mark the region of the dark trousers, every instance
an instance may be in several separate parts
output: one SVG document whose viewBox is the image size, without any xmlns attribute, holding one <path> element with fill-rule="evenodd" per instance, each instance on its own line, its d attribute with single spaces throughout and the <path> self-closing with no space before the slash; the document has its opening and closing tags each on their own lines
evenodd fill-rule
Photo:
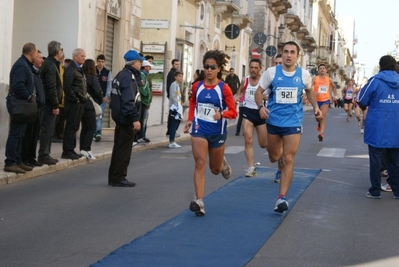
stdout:
<svg viewBox="0 0 399 267">
<path fill-rule="evenodd" d="M 133 124 L 125 125 L 119 125 L 117 124 L 115 128 L 114 139 L 114 143 L 110 165 L 108 175 L 108 183 L 119 182 L 125 180 L 127 175 L 127 171 L 130 161 L 132 149 L 132 146 L 135 134 L 133 130 Z"/>
<path fill-rule="evenodd" d="M 238 133 L 239 134 L 241 130 L 242 121 L 243 117 L 243 112 L 244 108 L 245 107 L 241 106 L 239 108 L 239 116 L 236 127 L 236 133 Z"/>
<path fill-rule="evenodd" d="M 5 162 L 5 166 L 7 166 L 18 165 L 22 163 L 21 152 L 21 148 L 22 140 L 26 130 L 27 123 L 23 122 L 16 122 L 12 120 L 10 122 L 10 128 L 8 138 L 6 144 L 5 156 L 6 156 Z"/>
<path fill-rule="evenodd" d="M 73 152 L 76 147 L 76 133 L 79 129 L 82 114 L 84 106 L 84 104 L 76 103 L 69 103 L 65 102 L 64 108 L 65 112 L 65 127 L 63 137 L 63 153 L 68 153 Z"/>
<path fill-rule="evenodd" d="M 385 152 L 385 162 L 389 177 L 387 180 L 388 184 L 390 185 L 395 196 L 399 196 L 399 148 L 379 148 L 373 147 L 369 145 L 368 148 L 369 148 L 370 178 L 371 186 L 369 189 L 370 194 L 374 196 L 379 196 L 381 189 L 381 179 L 380 175 L 381 171 L 382 158 Z"/>
<path fill-rule="evenodd" d="M 59 107 L 59 113 L 56 119 L 55 130 L 55 137 L 59 139 L 63 139 L 63 135 L 65 122 L 65 114 L 64 107 Z"/>
<path fill-rule="evenodd" d="M 82 127 L 80 135 L 80 150 L 91 151 L 91 148 L 93 137 L 96 131 L 96 115 L 94 109 L 93 110 L 89 110 L 85 109 L 83 111 L 81 119 Z"/>
<path fill-rule="evenodd" d="M 41 121 L 39 137 L 40 142 L 38 154 L 38 158 L 49 156 L 51 152 L 51 141 L 53 136 L 56 118 L 57 115 L 53 115 L 53 108 L 50 106 L 46 106 L 42 111 L 41 117 Z"/>
<path fill-rule="evenodd" d="M 175 139 L 176 133 L 180 124 L 180 120 L 179 119 L 175 119 L 174 116 L 178 113 L 175 111 L 169 111 L 169 119 L 170 123 L 169 134 L 169 143 L 171 143 L 175 141 Z"/>
<path fill-rule="evenodd" d="M 170 116 L 168 113 L 167 126 L 167 131 L 166 135 L 169 135 L 170 134 L 170 130 L 171 120 Z"/>
<path fill-rule="evenodd" d="M 27 123 L 25 134 L 22 140 L 21 153 L 21 157 L 23 162 L 28 162 L 36 159 L 36 152 L 40 129 L 40 122 L 41 124 L 40 115 L 41 111 L 39 111 L 36 120 L 33 122 Z"/>
</svg>

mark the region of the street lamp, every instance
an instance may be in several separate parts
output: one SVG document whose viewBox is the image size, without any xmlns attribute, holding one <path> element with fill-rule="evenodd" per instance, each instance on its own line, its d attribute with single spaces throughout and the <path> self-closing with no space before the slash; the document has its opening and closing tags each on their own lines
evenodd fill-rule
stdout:
<svg viewBox="0 0 399 267">
<path fill-rule="evenodd" d="M 284 32 L 285 28 L 283 24 L 281 23 L 279 27 L 278 28 L 278 37 L 277 37 L 273 35 L 267 35 L 266 38 L 268 40 L 272 37 L 279 40 L 282 36 Z"/>
</svg>

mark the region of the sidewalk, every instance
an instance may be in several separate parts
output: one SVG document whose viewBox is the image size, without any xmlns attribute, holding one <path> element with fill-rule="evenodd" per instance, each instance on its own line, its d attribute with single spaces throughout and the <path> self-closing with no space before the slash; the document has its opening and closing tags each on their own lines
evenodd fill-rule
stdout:
<svg viewBox="0 0 399 267">
<path fill-rule="evenodd" d="M 27 172 L 24 174 L 19 174 L 3 171 L 5 156 L 5 148 L 0 148 L 0 186 L 24 180 L 74 167 L 87 164 L 105 159 L 110 158 L 112 154 L 113 143 L 114 139 L 114 129 L 103 129 L 102 140 L 98 142 L 93 141 L 92 146 L 92 152 L 96 159 L 97 160 L 88 160 L 87 158 L 83 157 L 77 160 L 61 159 L 62 149 L 62 143 L 52 143 L 51 150 L 51 156 L 59 160 L 59 162 L 55 165 L 45 165 L 41 167 L 36 167 L 31 171 Z M 147 138 L 152 141 L 150 143 L 137 145 L 132 148 L 132 153 L 159 146 L 167 146 L 169 140 L 166 134 L 167 124 L 166 123 L 158 125 L 152 125 L 147 128 Z M 177 142 L 189 139 L 191 135 L 182 133 L 186 121 L 182 121 L 178 130 L 180 137 L 176 138 Z M 228 127 L 232 127 L 236 125 L 236 120 L 228 120 Z M 304 105 L 304 111 L 313 110 L 311 105 Z M 74 149 L 78 153 L 79 145 Z M 76 144 L 80 144 L 78 140 Z"/>
<path fill-rule="evenodd" d="M 45 165 L 41 167 L 36 167 L 31 171 L 29 171 L 24 174 L 18 174 L 10 172 L 4 172 L 5 148 L 0 149 L 0 186 L 16 182 L 59 171 L 69 168 L 78 166 L 106 159 L 111 157 L 114 138 L 114 129 L 103 129 L 102 140 L 99 142 L 92 141 L 92 151 L 97 160 L 88 160 L 87 158 L 83 157 L 77 160 L 61 159 L 62 147 L 62 143 L 52 143 L 51 150 L 51 156 L 59 160 L 59 162 L 55 165 Z M 140 144 L 133 147 L 132 152 L 142 151 L 143 150 L 158 146 L 167 146 L 168 142 L 168 137 L 166 134 L 167 124 L 165 123 L 161 125 L 155 125 L 147 127 L 147 138 L 151 140 L 151 142 L 146 144 Z M 178 131 L 180 137 L 176 138 L 177 142 L 190 138 L 190 134 L 184 134 L 183 129 L 185 122 L 182 122 Z M 79 154 L 79 145 L 74 149 Z M 79 139 L 76 143 L 79 144 Z"/>
</svg>

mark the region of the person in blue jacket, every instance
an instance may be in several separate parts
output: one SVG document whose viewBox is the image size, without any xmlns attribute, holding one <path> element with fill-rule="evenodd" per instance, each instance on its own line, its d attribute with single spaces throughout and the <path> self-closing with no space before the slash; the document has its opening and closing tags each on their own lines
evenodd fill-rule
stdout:
<svg viewBox="0 0 399 267">
<path fill-rule="evenodd" d="M 381 179 L 380 175 L 381 167 L 381 160 L 385 152 L 386 166 L 389 177 L 387 181 L 391 187 L 395 199 L 399 199 L 399 103 L 399 75 L 397 72 L 397 64 L 395 60 L 392 56 L 387 55 L 380 58 L 379 65 L 380 69 L 379 73 L 369 79 L 367 83 L 360 92 L 358 99 L 359 106 L 364 110 L 368 107 L 368 112 L 365 120 L 364 137 L 364 141 L 368 146 L 369 152 L 370 178 L 371 186 L 367 192 L 366 197 L 377 199 L 381 199 Z"/>
</svg>

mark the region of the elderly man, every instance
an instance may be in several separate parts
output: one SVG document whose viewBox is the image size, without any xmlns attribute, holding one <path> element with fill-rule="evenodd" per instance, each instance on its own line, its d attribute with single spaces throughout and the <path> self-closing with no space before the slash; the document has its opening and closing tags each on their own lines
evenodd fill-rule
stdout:
<svg viewBox="0 0 399 267">
<path fill-rule="evenodd" d="M 6 145 L 5 155 L 6 155 L 4 170 L 6 172 L 25 173 L 25 171 L 31 171 L 33 168 L 22 163 L 21 152 L 21 145 L 23 137 L 25 133 L 28 121 L 18 120 L 13 117 L 13 111 L 11 107 L 11 96 L 21 101 L 35 101 L 35 91 L 34 80 L 32 72 L 33 61 L 37 58 L 38 50 L 34 43 L 28 43 L 23 46 L 21 57 L 14 63 L 10 72 L 10 85 L 9 94 L 7 98 L 7 108 L 10 115 L 10 126 L 9 133 Z"/>
<path fill-rule="evenodd" d="M 81 66 L 85 62 L 86 54 L 84 50 L 80 48 L 78 48 L 73 51 L 72 58 L 73 60 L 65 70 L 64 75 L 64 91 L 65 97 L 64 101 L 65 119 L 65 127 L 63 137 L 63 150 L 61 158 L 74 160 L 78 159 L 83 155 L 75 153 L 76 141 L 76 133 L 79 129 L 81 118 L 87 97 L 87 90 L 86 79 Z"/>
<path fill-rule="evenodd" d="M 135 133 L 140 130 L 140 114 L 136 106 L 136 96 L 139 90 L 136 81 L 136 77 L 140 76 L 140 69 L 144 58 L 140 56 L 138 52 L 134 50 L 129 50 L 124 56 L 125 62 L 125 66 L 115 77 L 112 83 L 111 100 L 110 105 L 112 118 L 116 124 L 114 136 L 114 143 L 108 177 L 108 184 L 114 187 L 133 187 L 137 184 L 126 179 L 127 171 L 130 161 L 132 146 L 134 139 Z"/>
</svg>

